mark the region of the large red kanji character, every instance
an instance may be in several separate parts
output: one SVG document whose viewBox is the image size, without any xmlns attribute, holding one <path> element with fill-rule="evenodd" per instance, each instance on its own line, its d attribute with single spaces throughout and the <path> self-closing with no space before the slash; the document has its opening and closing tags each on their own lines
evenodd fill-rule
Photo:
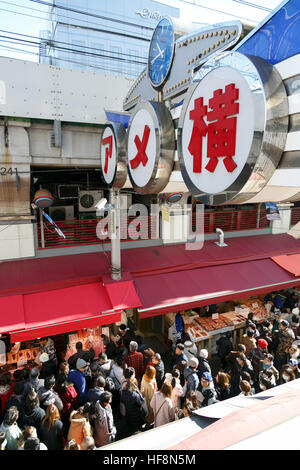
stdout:
<svg viewBox="0 0 300 470">
<path fill-rule="evenodd" d="M 235 88 L 235 84 L 230 84 L 225 87 L 225 92 L 223 93 L 221 89 L 215 91 L 212 99 L 209 100 L 209 106 L 213 110 L 207 113 L 207 117 L 208 121 L 217 121 L 212 123 L 208 124 L 207 156 L 210 160 L 205 168 L 212 173 L 214 172 L 218 164 L 218 157 L 226 157 L 224 160 L 224 164 L 228 172 L 232 172 L 237 166 L 233 159 L 236 149 L 236 138 L 237 118 L 235 117 L 228 118 L 228 117 L 239 113 L 239 104 L 235 102 L 239 97 L 239 89 Z"/>
<path fill-rule="evenodd" d="M 108 137 L 102 140 L 102 145 L 105 146 L 109 146 L 105 148 L 105 160 L 104 173 L 106 174 L 108 171 L 108 166 L 109 158 L 112 158 L 113 142 L 113 137 L 111 136 Z"/>
<path fill-rule="evenodd" d="M 207 112 L 207 106 L 203 106 L 203 99 L 202 97 L 195 100 L 194 105 L 194 109 L 190 111 L 190 120 L 194 120 L 194 124 L 191 137 L 189 144 L 188 149 L 190 153 L 193 157 L 193 173 L 201 173 L 202 169 L 202 138 L 206 136 L 207 131 L 207 127 L 203 119 Z"/>
<path fill-rule="evenodd" d="M 130 160 L 130 165 L 132 169 L 135 169 L 142 163 L 144 167 L 145 167 L 148 161 L 148 158 L 146 153 L 146 149 L 148 144 L 150 133 L 150 129 L 148 125 L 146 125 L 144 129 L 143 137 L 141 142 L 137 134 L 134 141 L 137 148 L 137 154 L 134 159 Z"/>
</svg>

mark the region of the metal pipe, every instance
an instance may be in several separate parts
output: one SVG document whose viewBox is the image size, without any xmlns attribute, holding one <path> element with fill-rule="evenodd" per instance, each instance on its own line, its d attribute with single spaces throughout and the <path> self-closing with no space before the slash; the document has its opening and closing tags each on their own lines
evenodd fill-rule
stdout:
<svg viewBox="0 0 300 470">
<path fill-rule="evenodd" d="M 219 246 L 222 247 L 228 246 L 228 245 L 224 243 L 224 233 L 222 229 L 218 228 L 216 228 L 216 233 L 217 233 L 219 237 L 219 241 L 215 243 Z"/>
<path fill-rule="evenodd" d="M 119 191 L 112 188 L 110 191 L 110 203 L 112 207 L 110 211 L 111 231 L 111 275 L 112 279 L 117 281 L 121 279 L 121 259 L 120 236 L 120 196 Z"/>
</svg>

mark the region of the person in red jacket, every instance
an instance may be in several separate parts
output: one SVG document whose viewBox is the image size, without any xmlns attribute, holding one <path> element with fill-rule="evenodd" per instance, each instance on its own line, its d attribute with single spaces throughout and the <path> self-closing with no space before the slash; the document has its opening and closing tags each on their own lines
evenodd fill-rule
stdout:
<svg viewBox="0 0 300 470">
<path fill-rule="evenodd" d="M 59 396 L 63 404 L 63 408 L 60 413 L 61 417 L 61 421 L 63 422 L 64 428 L 64 435 L 66 436 L 68 432 L 69 426 L 69 418 L 70 414 L 73 410 L 77 408 L 77 400 L 78 394 L 73 384 L 69 383 L 66 378 L 65 374 L 59 374 L 56 382 L 55 389 Z"/>
</svg>

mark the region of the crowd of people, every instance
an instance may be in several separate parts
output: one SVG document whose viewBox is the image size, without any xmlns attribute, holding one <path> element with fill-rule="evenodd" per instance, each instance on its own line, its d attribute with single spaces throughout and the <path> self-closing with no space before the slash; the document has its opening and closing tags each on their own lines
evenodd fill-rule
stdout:
<svg viewBox="0 0 300 470">
<path fill-rule="evenodd" d="M 272 304 L 273 319 L 258 324 L 253 313 L 249 314 L 241 343 L 234 349 L 230 332 L 223 335 L 217 341 L 219 369 L 211 366 L 206 349 L 197 350 L 184 331 L 178 335 L 172 351 L 172 365 L 167 368 L 160 354 L 154 351 L 126 325 L 119 326 L 119 340 L 103 337 L 106 349 L 96 358 L 93 349 L 84 350 L 81 342 L 76 343 L 76 352 L 66 361 L 59 362 L 52 338 L 41 339 L 41 349 L 36 367 L 19 369 L 12 374 L 4 371 L 0 376 L 0 450 L 93 450 L 117 440 L 191 415 L 197 409 L 238 395 L 249 396 L 300 377 L 298 362 L 299 351 L 296 340 L 300 337 L 299 314 L 291 313 L 297 298 L 290 298 L 291 307 L 276 306 L 276 295 L 271 295 L 266 301 Z"/>
</svg>

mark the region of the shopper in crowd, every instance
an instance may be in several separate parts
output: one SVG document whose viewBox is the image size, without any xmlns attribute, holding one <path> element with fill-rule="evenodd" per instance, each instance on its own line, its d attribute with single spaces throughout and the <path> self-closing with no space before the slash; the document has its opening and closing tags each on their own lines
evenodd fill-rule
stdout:
<svg viewBox="0 0 300 470">
<path fill-rule="evenodd" d="M 81 450 L 80 446 L 79 446 L 75 440 L 76 439 L 72 439 L 68 441 L 67 442 L 65 445 L 63 450 L 69 450 L 73 451 L 77 450 Z"/>
<path fill-rule="evenodd" d="M 300 338 L 300 322 L 299 315 L 297 315 L 293 314 L 291 318 L 290 325 L 290 327 L 294 334 L 294 336 L 296 340 Z"/>
<path fill-rule="evenodd" d="M 0 375 L 0 421 L 2 421 L 4 414 L 5 406 L 7 401 L 13 393 L 14 388 L 14 384 L 11 379 L 11 374 L 9 373 L 4 373 Z"/>
<path fill-rule="evenodd" d="M 264 357 L 261 361 L 260 359 L 259 368 L 259 374 L 262 374 L 260 373 L 267 370 L 271 371 L 272 374 L 274 378 L 273 381 L 276 385 L 278 383 L 279 379 L 279 373 L 277 369 L 275 368 L 274 363 L 274 359 L 273 355 L 265 353 Z"/>
<path fill-rule="evenodd" d="M 95 442 L 94 438 L 90 436 L 86 436 L 83 440 L 81 444 L 80 450 L 96 450 Z"/>
<path fill-rule="evenodd" d="M 241 380 L 239 387 L 240 391 L 239 395 L 244 396 L 252 396 L 253 394 L 251 388 L 251 386 L 249 382 L 245 380 Z"/>
<path fill-rule="evenodd" d="M 68 376 L 68 382 L 73 383 L 76 390 L 78 394 L 78 404 L 81 405 L 85 402 L 86 386 L 86 379 L 84 374 L 86 371 L 88 367 L 87 363 L 84 359 L 78 358 L 76 364 L 76 369 L 71 369 Z"/>
<path fill-rule="evenodd" d="M 295 374 L 289 364 L 282 366 L 281 377 L 281 383 L 283 384 L 296 379 Z"/>
<path fill-rule="evenodd" d="M 38 391 L 38 395 L 40 402 L 40 406 L 45 410 L 47 409 L 50 404 L 54 404 L 58 409 L 61 412 L 63 409 L 63 403 L 59 396 L 54 390 L 55 384 L 56 384 L 56 380 L 54 375 L 53 375 L 46 377 L 44 385 L 44 387 L 41 387 Z"/>
<path fill-rule="evenodd" d="M 180 382 L 180 373 L 178 369 L 173 369 L 172 373 L 166 373 L 165 378 L 165 383 L 172 386 L 171 401 L 172 399 L 173 407 L 175 411 L 181 408 L 181 403 L 184 396 L 184 390 Z"/>
<path fill-rule="evenodd" d="M 187 359 L 190 359 L 192 357 L 196 357 L 198 353 L 197 347 L 195 343 L 194 343 L 190 340 L 186 340 L 184 343 L 184 354 L 186 355 Z"/>
<path fill-rule="evenodd" d="M 204 372 L 208 372 L 211 376 L 211 368 L 209 363 L 207 359 L 208 357 L 208 351 L 205 349 L 201 349 L 199 355 L 198 374 L 200 381 Z"/>
<path fill-rule="evenodd" d="M 145 369 L 149 366 L 153 366 L 153 357 L 155 353 L 151 348 L 146 348 L 148 349 L 145 349 L 143 354 L 144 360 L 144 369 Z"/>
<path fill-rule="evenodd" d="M 155 353 L 152 359 L 153 367 L 155 368 L 156 372 L 156 377 L 157 385 L 158 389 L 160 389 L 164 381 L 165 371 L 165 366 L 160 354 L 159 353 Z"/>
<path fill-rule="evenodd" d="M 250 357 L 249 356 L 254 348 L 256 347 L 256 341 L 254 337 L 254 332 L 252 329 L 248 329 L 246 333 L 246 334 L 243 335 L 242 340 L 242 344 L 244 344 L 246 348 L 246 352 L 245 353 L 246 357 Z"/>
<path fill-rule="evenodd" d="M 124 324 L 121 324 L 119 327 L 119 334 L 120 338 L 118 342 L 119 346 L 125 347 L 128 352 L 130 350 L 129 346 L 131 341 L 136 341 L 136 336 L 131 328 Z"/>
<path fill-rule="evenodd" d="M 60 412 L 61 420 L 64 426 L 64 434 L 68 433 L 69 423 L 69 415 L 73 410 L 77 408 L 77 400 L 78 394 L 73 384 L 68 382 L 66 375 L 62 373 L 58 375 L 54 389 L 56 393 L 57 393 L 63 404 L 63 408 Z"/>
<path fill-rule="evenodd" d="M 82 406 L 76 410 L 73 410 L 70 414 L 70 425 L 67 437 L 68 441 L 74 439 L 79 446 L 80 446 L 85 436 L 93 436 L 93 429 L 90 422 L 90 412 L 91 404 L 87 403 L 83 406 Z"/>
<path fill-rule="evenodd" d="M 99 371 L 104 377 L 108 377 L 112 368 L 113 364 L 113 360 L 112 359 L 108 359 L 107 355 L 105 353 L 101 353 L 98 357 L 99 367 Z"/>
<path fill-rule="evenodd" d="M 150 405 L 153 411 L 154 415 L 154 427 L 157 427 L 166 424 L 175 420 L 175 412 L 171 398 L 172 392 L 172 386 L 164 383 L 159 391 L 154 394 L 151 400 Z"/>
<path fill-rule="evenodd" d="M 67 378 L 70 371 L 70 367 L 67 361 L 65 360 L 59 364 L 58 373 L 58 375 L 63 374 L 64 374 L 66 378 Z"/>
<path fill-rule="evenodd" d="M 146 417 L 146 422 L 150 425 L 153 423 L 154 417 L 153 411 L 150 405 L 151 400 L 154 394 L 158 389 L 156 379 L 156 369 L 152 366 L 147 366 L 141 382 L 141 388 L 140 388 L 142 396 L 145 398 L 148 413 Z"/>
<path fill-rule="evenodd" d="M 21 427 L 28 426 L 34 426 L 39 434 L 41 423 L 45 416 L 45 411 L 40 407 L 40 403 L 38 395 L 32 388 L 28 393 L 25 400 L 22 404 L 20 411 L 19 420 L 19 424 Z"/>
<path fill-rule="evenodd" d="M 250 361 L 246 358 L 245 354 L 241 353 L 236 357 L 236 358 L 234 366 L 231 371 L 232 375 L 231 391 L 231 395 L 234 396 L 238 395 L 240 390 L 239 387 L 241 379 L 241 375 L 242 371 L 246 371 L 247 372 L 253 377 L 254 372 Z"/>
<path fill-rule="evenodd" d="M 246 320 L 246 331 L 248 330 L 249 326 L 250 325 L 254 323 L 255 321 L 255 316 L 254 312 L 249 312 Z"/>
<path fill-rule="evenodd" d="M 95 355 L 93 348 L 88 349 L 90 350 L 85 350 L 84 351 L 82 342 L 77 342 L 75 346 L 76 348 L 76 353 L 75 353 L 68 359 L 68 363 L 71 370 L 76 368 L 77 360 L 82 358 L 85 362 L 89 363 L 88 362 L 92 361 Z"/>
<path fill-rule="evenodd" d="M 17 423 L 19 418 L 19 412 L 16 406 L 12 406 L 5 412 L 4 419 L 0 427 L 0 432 L 5 432 L 7 443 L 6 450 L 17 450 L 18 445 L 18 441 L 21 435 L 21 431 Z"/>
<path fill-rule="evenodd" d="M 18 411 L 20 411 L 22 405 L 23 399 L 24 387 L 24 383 L 25 382 L 21 381 L 19 382 L 15 382 L 13 389 L 13 393 L 7 400 L 4 407 L 4 415 L 8 409 L 14 406 L 17 407 Z"/>
<path fill-rule="evenodd" d="M 233 346 L 230 332 L 228 332 L 224 335 L 220 335 L 222 336 L 216 341 L 217 349 L 217 354 L 221 361 L 221 368 L 224 369 L 226 368 L 226 356 L 233 350 Z"/>
<path fill-rule="evenodd" d="M 28 393 L 32 388 L 36 393 L 43 385 L 44 387 L 44 379 L 41 379 L 39 370 L 36 366 L 30 371 L 30 375 L 29 380 L 24 386 L 24 391 L 23 395 L 25 399 Z"/>
<path fill-rule="evenodd" d="M 93 420 L 94 428 L 94 433 L 93 435 L 95 442 L 97 448 L 108 444 L 114 441 L 116 436 L 116 426 L 115 428 L 111 405 L 112 399 L 112 394 L 109 392 L 104 392 L 100 398 L 97 402 L 95 406 L 95 415 Z"/>
<path fill-rule="evenodd" d="M 254 347 L 251 352 L 249 356 L 253 369 L 253 375 L 254 381 L 255 383 L 258 379 L 259 372 L 260 368 L 260 361 L 262 361 L 265 357 L 265 356 L 268 352 L 268 344 L 266 340 L 259 338 L 258 341 L 257 347 Z"/>
<path fill-rule="evenodd" d="M 211 374 L 208 372 L 203 372 L 202 374 L 200 383 L 197 392 L 196 391 L 197 395 L 198 403 L 199 401 L 201 407 L 209 406 L 217 401 L 217 394 L 216 392 Z"/>
<path fill-rule="evenodd" d="M 264 302 L 267 303 L 271 303 L 273 307 L 277 308 L 278 309 L 282 309 L 283 305 L 283 302 L 281 296 L 275 292 L 270 293 L 272 294 L 267 294 L 264 298 Z"/>
<path fill-rule="evenodd" d="M 250 374 L 246 371 L 244 371 L 242 370 L 240 378 L 240 380 L 244 380 L 248 382 L 250 384 L 251 388 L 251 393 L 254 395 L 256 393 L 254 385 L 254 382 Z"/>
<path fill-rule="evenodd" d="M 144 371 L 144 363 L 143 354 L 137 351 L 138 347 L 138 346 L 137 342 L 133 341 L 132 340 L 129 344 L 129 352 L 125 358 L 124 362 L 127 366 L 128 367 L 133 367 L 135 372 L 135 377 L 138 381 L 140 379 Z"/>
<path fill-rule="evenodd" d="M 37 439 L 38 437 L 36 428 L 33 426 L 28 426 L 23 429 L 22 433 L 18 442 L 18 450 L 24 450 L 25 444 L 27 440 L 32 438 Z M 45 444 L 39 441 L 39 448 L 37 449 L 36 450 L 48 450 Z M 28 448 L 25 450 L 34 450 L 36 449 L 28 449 Z M 29 445 L 25 446 L 28 447 L 28 446 Z"/>
<path fill-rule="evenodd" d="M 291 358 L 288 363 L 288 364 L 295 375 L 295 379 L 296 379 L 300 378 L 300 373 L 298 360 L 296 359 Z"/>
<path fill-rule="evenodd" d="M 46 353 L 42 353 L 39 357 L 40 362 L 41 364 L 41 368 L 39 374 L 40 379 L 44 379 L 49 376 L 52 375 L 56 375 L 57 371 L 57 366 L 55 361 L 49 359 L 49 355 Z"/>
<path fill-rule="evenodd" d="M 226 364 L 228 371 L 232 371 L 232 370 L 235 366 L 236 359 L 239 354 L 241 353 L 245 354 L 246 350 L 246 348 L 244 344 L 238 344 L 237 347 L 237 349 L 230 352 L 226 357 Z"/>
<path fill-rule="evenodd" d="M 185 354 L 184 353 L 184 344 L 180 343 L 179 342 L 176 346 L 174 355 L 173 360 L 173 367 L 176 367 L 179 362 L 184 361 L 188 364 L 188 360 Z"/>
<path fill-rule="evenodd" d="M 40 349 L 41 353 L 46 353 L 48 356 L 49 360 L 55 362 L 56 366 L 57 364 L 57 356 L 55 347 L 53 339 L 49 337 L 45 337 L 40 339 Z"/>
<path fill-rule="evenodd" d="M 42 442 L 47 446 L 48 450 L 63 450 L 63 424 L 60 418 L 60 414 L 58 409 L 55 404 L 50 404 L 47 408 L 45 416 L 41 424 L 40 431 L 39 435 Z"/>
<path fill-rule="evenodd" d="M 105 390 L 106 380 L 101 374 L 94 379 L 94 387 L 88 390 L 86 394 L 85 401 L 88 402 L 95 404 L 100 398 L 102 394 Z"/>
<path fill-rule="evenodd" d="M 183 389 L 184 393 L 184 395 L 191 390 L 196 391 L 198 387 L 199 383 L 198 370 L 199 362 L 197 358 L 195 357 L 191 357 L 188 362 L 188 366 L 184 371 L 185 384 Z"/>
<path fill-rule="evenodd" d="M 121 384 L 125 381 L 124 372 L 123 360 L 121 356 L 115 356 L 113 360 L 113 362 L 111 370 L 109 376 L 113 381 L 115 388 L 116 391 L 119 391 L 121 387 Z"/>
<path fill-rule="evenodd" d="M 282 367 L 286 362 L 286 352 L 288 348 L 290 348 L 295 338 L 292 330 L 290 329 L 289 324 L 286 320 L 281 320 L 279 326 L 278 341 L 278 345 L 275 352 L 275 357 L 274 362 L 276 367 L 280 372 Z"/>
<path fill-rule="evenodd" d="M 290 312 L 297 307 L 298 307 L 299 301 L 298 294 L 295 292 L 293 292 L 288 295 L 283 304 L 283 307 L 287 309 Z"/>
<path fill-rule="evenodd" d="M 229 375 L 224 372 L 220 371 L 219 371 L 215 378 L 215 380 L 216 386 L 215 384 L 216 396 L 218 401 L 222 401 L 227 399 L 230 398 L 230 379 Z"/>
<path fill-rule="evenodd" d="M 142 427 L 145 423 L 145 413 L 142 407 L 145 401 L 139 390 L 137 385 L 137 381 L 135 378 L 135 369 L 132 367 L 128 367 L 124 372 L 125 381 L 122 385 L 120 394 L 120 398 L 121 402 L 124 406 L 125 410 L 125 417 L 129 434 L 130 435 L 142 430 Z"/>
</svg>

